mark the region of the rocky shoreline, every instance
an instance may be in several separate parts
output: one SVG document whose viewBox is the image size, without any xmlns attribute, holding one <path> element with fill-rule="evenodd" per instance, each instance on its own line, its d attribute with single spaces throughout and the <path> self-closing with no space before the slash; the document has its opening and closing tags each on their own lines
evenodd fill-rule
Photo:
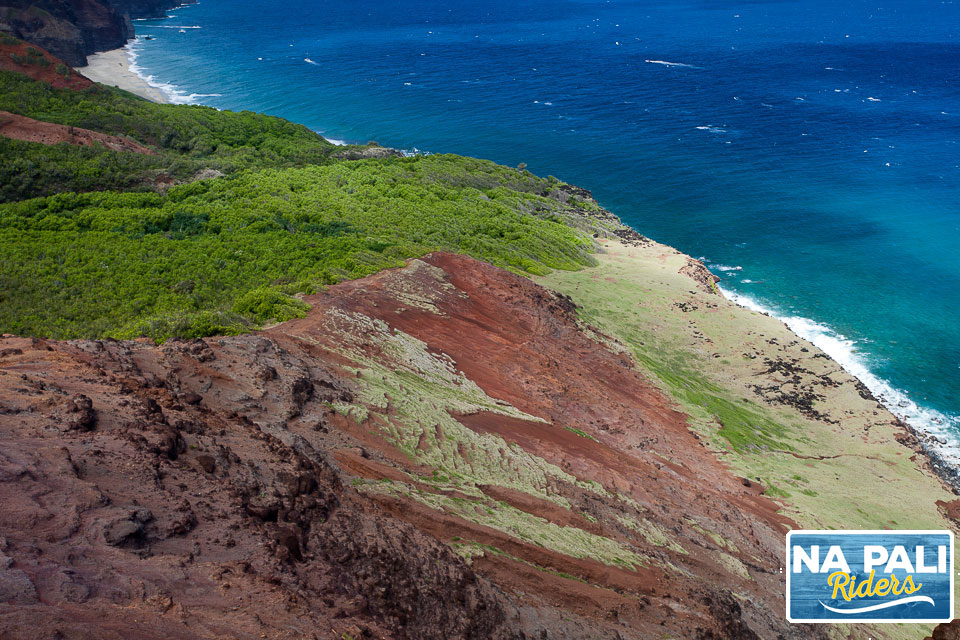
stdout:
<svg viewBox="0 0 960 640">
<path fill-rule="evenodd" d="M 89 54 L 121 48 L 135 35 L 133 19 L 162 17 L 167 10 L 185 4 L 193 4 L 196 0 L 173 1 L 169 0 L 0 0 L 0 33 L 12 36 L 43 48 L 73 67 L 85 67 Z"/>
</svg>

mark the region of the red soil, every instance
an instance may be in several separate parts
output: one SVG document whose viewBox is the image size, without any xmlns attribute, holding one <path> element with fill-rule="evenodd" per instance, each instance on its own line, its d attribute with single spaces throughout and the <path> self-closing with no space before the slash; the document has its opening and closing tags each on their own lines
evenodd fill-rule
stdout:
<svg viewBox="0 0 960 640">
<path fill-rule="evenodd" d="M 783 619 L 780 567 L 785 523 L 773 503 L 732 475 L 687 429 L 684 417 L 623 358 L 580 332 L 571 303 L 524 279 L 460 255 L 434 254 L 423 260 L 443 270 L 442 281 L 410 267 L 339 285 L 308 299 L 314 306 L 307 316 L 256 335 L 167 343 L 99 341 L 60 342 L 0 337 L 0 638 L 119 638 L 467 638 L 701 638 L 818 637 L 817 628 L 789 626 Z M 398 417 L 372 406 L 362 425 L 331 410 L 333 403 L 357 403 L 361 384 L 339 347 L 358 336 L 338 333 L 334 320 L 343 310 L 363 313 L 424 340 L 433 354 L 442 352 L 490 395 L 544 419 L 546 424 L 482 413 L 458 418 L 471 430 L 495 434 L 562 468 L 582 482 L 555 481 L 550 493 L 569 502 L 570 509 L 490 480 L 476 487 L 485 495 L 560 526 L 572 526 L 614 540 L 645 560 L 632 570 L 562 553 L 449 512 L 434 510 L 400 493 L 359 492 L 353 485 L 361 479 L 388 479 L 464 500 L 468 497 L 420 481 L 434 471 L 394 446 L 383 428 Z M 410 307 L 397 292 L 419 289 L 436 299 L 440 314 Z M 468 564 L 450 549 L 455 540 L 477 542 L 489 550 Z M 749 567 L 750 581 L 736 575 L 721 562 L 721 551 Z M 673 547 L 625 525 L 630 521 L 650 523 Z M 392 357 L 370 344 L 368 356 L 390 365 Z M 727 541 L 720 545 L 703 532 L 714 531 Z M 584 488 L 586 480 L 601 484 L 606 491 Z"/>
<path fill-rule="evenodd" d="M 7 44 L 0 42 L 0 69 L 22 73 L 35 80 L 47 83 L 58 89 L 86 90 L 96 85 L 89 79 L 73 70 L 67 65 L 40 47 L 22 42 L 15 44 Z M 40 55 L 31 55 L 30 50 L 36 51 Z"/>
<path fill-rule="evenodd" d="M 125 151 L 157 156 L 156 152 L 134 141 L 85 129 L 36 120 L 4 111 L 0 111 L 0 135 L 13 139 L 50 145 L 61 143 L 84 146 L 92 146 L 100 144 L 115 151 Z"/>
</svg>

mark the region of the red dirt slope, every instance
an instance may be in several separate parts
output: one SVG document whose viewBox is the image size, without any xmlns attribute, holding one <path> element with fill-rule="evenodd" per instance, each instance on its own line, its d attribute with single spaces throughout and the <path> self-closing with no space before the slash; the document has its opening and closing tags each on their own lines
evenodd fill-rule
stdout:
<svg viewBox="0 0 960 640">
<path fill-rule="evenodd" d="M 93 82 L 72 69 L 60 60 L 38 46 L 19 41 L 15 43 L 7 41 L 8 37 L 0 40 L 0 69 L 22 73 L 35 80 L 45 82 L 56 88 L 64 89 L 83 90 L 95 86 Z"/>
<path fill-rule="evenodd" d="M 125 151 L 153 155 L 157 155 L 156 152 L 134 141 L 77 127 L 73 127 L 37 120 L 0 110 L 0 135 L 13 139 L 50 145 L 61 143 L 84 146 L 90 146 L 101 144 L 114 151 Z"/>
<path fill-rule="evenodd" d="M 818 637 L 820 630 L 783 621 L 780 564 L 785 523 L 756 484 L 745 486 L 700 445 L 678 413 L 620 355 L 596 342 L 578 327 L 572 302 L 500 269 L 461 256 L 434 254 L 396 270 L 339 285 L 308 299 L 314 306 L 307 316 L 256 335 L 168 343 L 0 339 L 0 638 L 34 638 L 418 638 L 717 638 Z M 409 410 L 425 415 L 445 399 L 428 393 L 431 374 L 410 375 L 413 365 L 459 372 L 450 394 L 478 387 L 493 399 L 529 414 L 523 419 L 492 410 L 460 414 L 462 436 L 454 443 L 438 423 L 418 423 L 402 410 L 400 392 L 376 392 L 392 371 L 417 400 Z M 514 524 L 500 525 L 486 514 L 528 514 L 540 530 L 608 543 L 642 559 L 639 563 L 610 563 L 560 546 Z M 502 480 L 542 463 L 554 469 L 544 485 L 526 490 Z M 459 471 L 459 491 L 438 484 L 435 442 L 444 444 L 445 472 Z M 420 443 L 410 448 L 396 434 L 421 431 Z M 472 544 L 469 563 L 454 550 Z M 494 443 L 482 457 L 477 442 Z"/>
</svg>

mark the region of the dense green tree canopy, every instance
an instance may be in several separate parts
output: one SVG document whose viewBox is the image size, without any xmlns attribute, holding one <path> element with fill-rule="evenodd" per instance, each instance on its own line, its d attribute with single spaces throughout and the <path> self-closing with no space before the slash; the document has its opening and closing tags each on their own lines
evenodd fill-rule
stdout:
<svg viewBox="0 0 960 640">
<path fill-rule="evenodd" d="M 337 148 L 302 126 L 259 114 L 223 112 L 204 107 L 157 105 L 118 90 L 99 87 L 83 92 L 57 90 L 14 73 L 0 72 L 0 109 L 39 119 L 130 137 L 159 151 L 157 156 L 62 144 L 49 146 L 0 138 L 0 194 L 6 203 L 0 205 L 0 331 L 61 338 L 150 336 L 157 339 L 240 332 L 270 321 L 301 316 L 307 307 L 297 296 L 341 280 L 364 276 L 436 249 L 469 254 L 517 272 L 544 273 L 552 269 L 575 269 L 591 262 L 592 238 L 564 222 L 598 210 L 592 200 L 563 193 L 560 182 L 480 160 L 449 155 L 342 160 Z M 159 191 L 155 179 L 164 174 L 181 184 Z M 226 175 L 212 179 L 194 180 L 201 169 L 215 169 Z"/>
</svg>

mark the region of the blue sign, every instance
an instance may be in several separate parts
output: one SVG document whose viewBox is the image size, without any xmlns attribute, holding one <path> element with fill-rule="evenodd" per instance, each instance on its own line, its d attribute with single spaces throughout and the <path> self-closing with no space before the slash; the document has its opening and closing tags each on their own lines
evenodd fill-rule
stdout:
<svg viewBox="0 0 960 640">
<path fill-rule="evenodd" d="M 954 574 L 953 567 L 953 534 L 949 531 L 816 531 L 796 530 L 788 533 L 786 539 L 786 616 L 793 623 L 855 622 L 890 623 L 931 623 L 948 622 L 953 619 Z"/>
</svg>

